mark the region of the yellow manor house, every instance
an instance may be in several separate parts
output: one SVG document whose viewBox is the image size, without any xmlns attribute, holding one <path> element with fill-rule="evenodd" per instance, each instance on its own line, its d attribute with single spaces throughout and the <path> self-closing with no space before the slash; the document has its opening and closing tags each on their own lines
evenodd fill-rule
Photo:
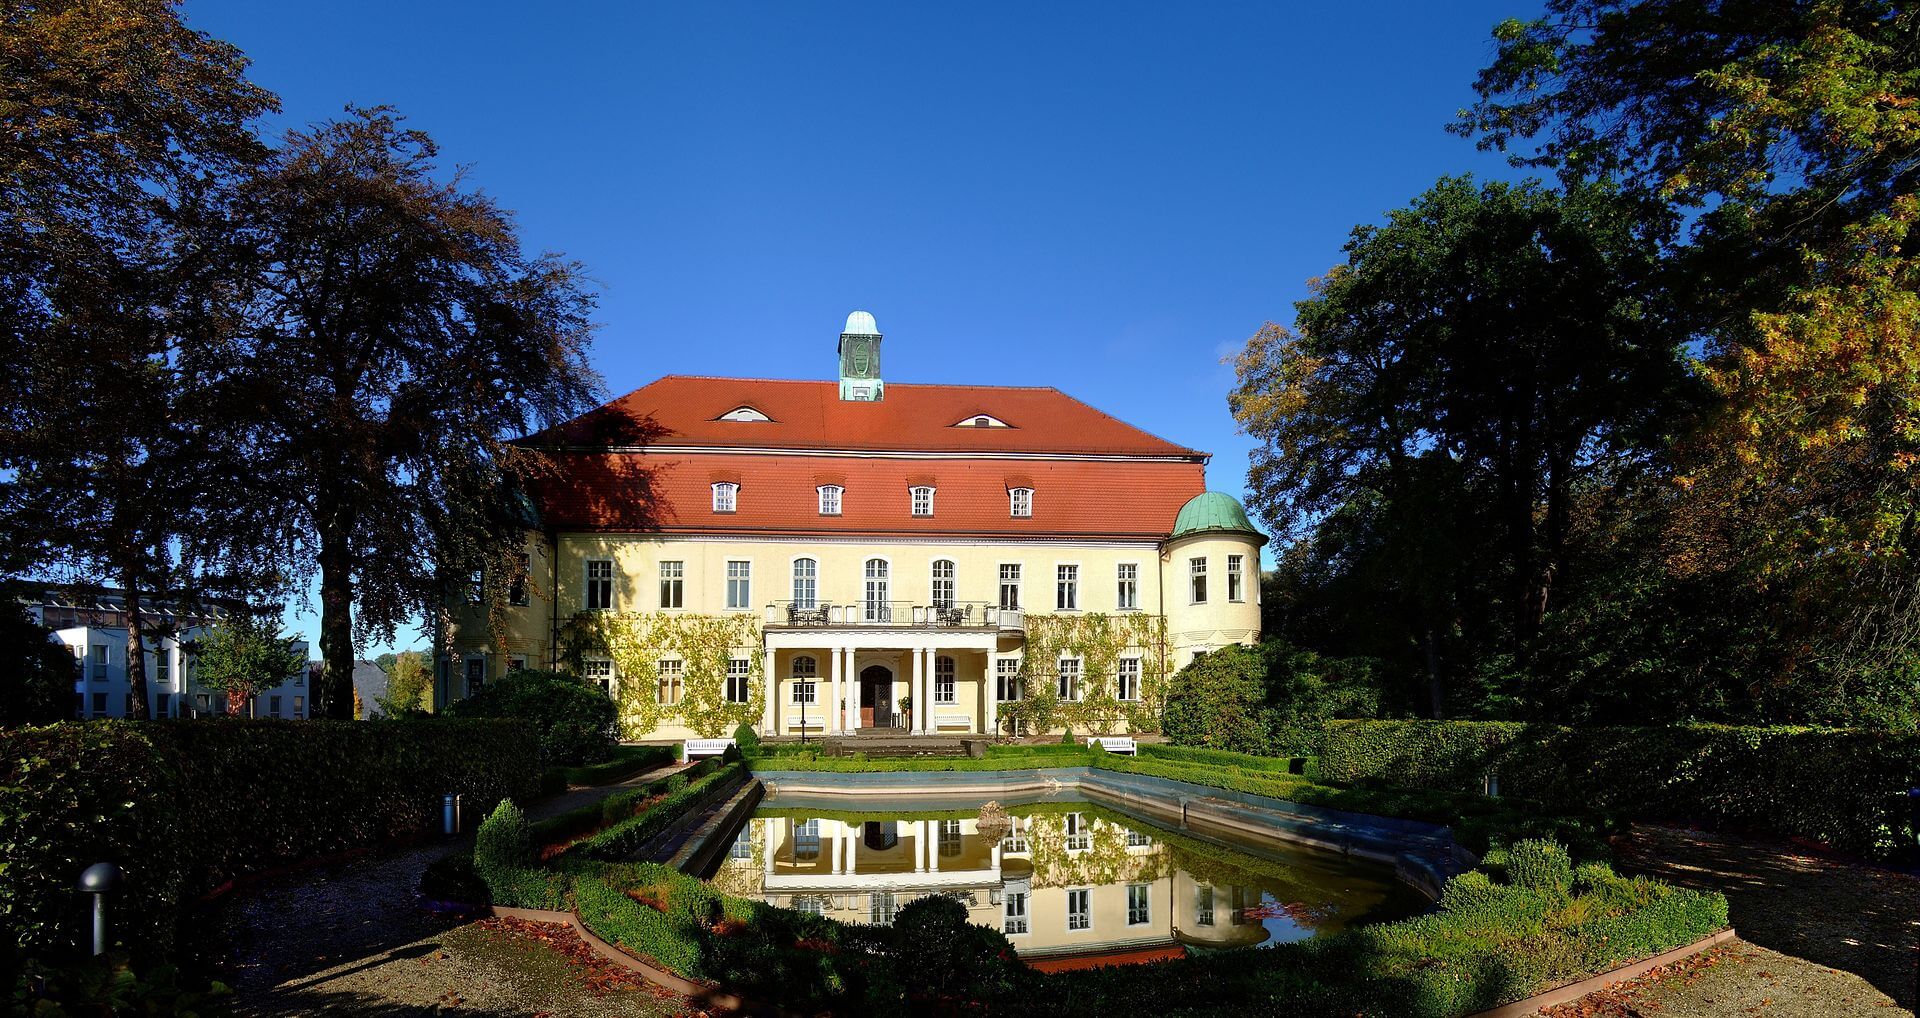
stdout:
<svg viewBox="0 0 1920 1018">
<path fill-rule="evenodd" d="M 436 703 L 465 696 L 514 668 L 557 668 L 582 674 L 616 697 L 626 738 L 668 739 L 726 736 L 744 721 L 764 736 L 839 735 L 877 728 L 921 734 L 1157 731 L 1166 678 L 1208 649 L 1258 640 L 1260 535 L 1233 496 L 1205 490 L 1206 454 L 1155 437 L 1051 388 L 885 383 L 880 372 L 881 336 L 871 314 L 854 311 L 839 338 L 838 382 L 668 376 L 523 443 L 552 454 L 559 470 L 531 494 L 536 518 L 503 605 L 480 604 L 484 582 L 453 606 L 437 653 Z"/>
</svg>

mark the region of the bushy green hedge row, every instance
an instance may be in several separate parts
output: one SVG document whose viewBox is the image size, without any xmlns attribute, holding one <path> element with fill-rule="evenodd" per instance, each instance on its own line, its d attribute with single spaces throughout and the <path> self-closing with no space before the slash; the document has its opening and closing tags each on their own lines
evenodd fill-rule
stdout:
<svg viewBox="0 0 1920 1018">
<path fill-rule="evenodd" d="M 1178 762 L 1233 766 L 1241 769 L 1290 773 L 1297 764 L 1301 770 L 1301 776 L 1305 777 L 1309 758 L 1293 756 L 1259 756 L 1223 750 L 1165 744 L 1140 744 L 1137 748 L 1138 756 Z"/>
<path fill-rule="evenodd" d="M 746 776 L 745 765 L 733 761 L 696 780 L 689 780 L 685 773 L 667 777 L 666 796 L 651 808 L 619 820 L 575 846 L 574 851 L 584 857 L 605 860 L 616 860 L 629 856 L 704 797 L 722 792 L 728 783 L 736 782 Z"/>
<path fill-rule="evenodd" d="M 984 758 L 954 757 L 868 757 L 863 754 L 844 756 L 824 756 L 814 752 L 785 751 L 763 754 L 749 762 L 758 770 L 783 770 L 849 773 L 903 771 L 1004 771 L 1051 767 L 1083 766 L 1093 762 L 1093 753 L 1083 746 L 997 747 Z"/>
<path fill-rule="evenodd" d="M 645 783 L 532 824 L 531 835 L 536 845 L 551 845 L 570 841 L 634 816 L 647 801 L 665 794 L 671 786 L 679 786 L 702 778 L 720 768 L 723 762 L 717 758 L 709 758 L 673 774 L 660 776 Z"/>
<path fill-rule="evenodd" d="M 667 765 L 678 761 L 680 749 L 678 745 L 627 745 L 614 748 L 612 758 L 601 763 L 557 768 L 567 785 L 598 786 L 622 781 L 653 768 Z"/>
<path fill-rule="evenodd" d="M 1815 729 L 1712 726 L 1570 728 L 1522 723 L 1411 721 L 1342 721 L 1329 724 L 1321 766 L 1323 776 L 1336 781 L 1462 791 L 1481 791 L 1489 773 L 1497 775 L 1500 795 L 1532 800 L 1548 811 L 1605 811 L 1643 818 L 1693 821 L 1809 838 L 1845 850 L 1880 856 L 1912 850 L 1916 836 L 1903 796 L 1906 789 L 1920 785 L 1920 735 Z"/>
<path fill-rule="evenodd" d="M 82 948 L 88 903 L 72 889 L 82 867 L 97 861 L 113 861 L 129 876 L 114 913 L 114 936 L 137 948 L 144 960 L 170 956 L 180 905 L 246 873 L 430 830 L 439 820 L 442 793 L 459 792 L 469 807 L 483 809 L 508 796 L 527 797 L 539 766 L 534 733 L 517 722 L 428 719 L 374 723 L 229 719 L 137 723 L 97 721 L 0 730 L 0 751 L 8 776 L 0 785 L 0 904 L 11 937 L 0 936 L 26 954 L 50 959 Z"/>
</svg>

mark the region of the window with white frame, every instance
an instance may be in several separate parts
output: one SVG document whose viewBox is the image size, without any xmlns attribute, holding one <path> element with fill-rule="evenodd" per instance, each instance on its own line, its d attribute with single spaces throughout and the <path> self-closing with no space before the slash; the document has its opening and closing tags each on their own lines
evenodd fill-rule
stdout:
<svg viewBox="0 0 1920 1018">
<path fill-rule="evenodd" d="M 931 602 L 935 607 L 950 608 L 955 604 L 956 568 L 952 560 L 940 559 L 933 561 L 931 569 Z"/>
<path fill-rule="evenodd" d="M 827 900 L 827 895 L 795 895 L 791 900 L 791 906 L 795 911 L 807 913 L 818 916 L 824 914 Z"/>
<path fill-rule="evenodd" d="M 1091 929 L 1090 887 L 1067 890 L 1067 930 L 1072 931 L 1083 931 Z"/>
<path fill-rule="evenodd" d="M 1076 812 L 1064 814 L 1063 823 L 1066 850 L 1073 852 L 1089 851 L 1092 846 L 1090 828 L 1083 814 Z"/>
<path fill-rule="evenodd" d="M 613 694 L 613 664 L 610 658 L 583 658 L 582 663 L 583 676 L 604 693 L 610 696 Z"/>
<path fill-rule="evenodd" d="M 1214 888 L 1209 885 L 1202 885 L 1196 888 L 1195 914 L 1196 925 L 1208 927 L 1215 925 L 1215 899 Z"/>
<path fill-rule="evenodd" d="M 726 608 L 731 609 L 746 609 L 751 607 L 751 562 L 743 560 L 729 560 L 726 564 Z"/>
<path fill-rule="evenodd" d="M 1121 657 L 1116 662 L 1117 699 L 1121 701 L 1138 701 L 1140 697 L 1142 666 L 1142 659 L 1138 657 Z"/>
<path fill-rule="evenodd" d="M 1133 610 L 1138 608 L 1138 574 L 1139 568 L 1136 563 L 1120 563 L 1116 570 L 1116 608 L 1120 610 Z"/>
<path fill-rule="evenodd" d="M 1129 884 L 1127 888 L 1127 925 L 1136 926 L 1149 924 L 1151 920 L 1150 911 L 1150 884 Z"/>
<path fill-rule="evenodd" d="M 587 610 L 611 610 L 614 604 L 613 593 L 613 562 L 609 559 L 589 559 L 585 565 L 586 596 L 585 601 Z"/>
<path fill-rule="evenodd" d="M 1028 894 L 1024 892 L 1009 892 L 1004 896 L 1003 934 L 1014 935 L 1026 934 L 1030 932 L 1028 909 Z"/>
<path fill-rule="evenodd" d="M 296 719 L 302 719 L 306 717 L 305 701 L 303 696 L 296 695 L 292 697 L 292 713 L 290 716 Z"/>
<path fill-rule="evenodd" d="M 684 662 L 678 659 L 662 659 L 657 662 L 658 676 L 657 703 L 664 705 L 677 705 L 680 701 L 683 689 Z"/>
<path fill-rule="evenodd" d="M 530 574 L 530 556 L 526 553 L 520 553 L 515 556 L 515 570 L 509 586 L 508 595 L 509 604 L 513 606 L 528 606 L 530 602 L 529 592 Z"/>
<path fill-rule="evenodd" d="M 736 511 L 739 484 L 731 482 L 714 482 L 712 486 L 712 510 L 717 513 L 732 513 Z"/>
<path fill-rule="evenodd" d="M 963 846 L 963 835 L 960 820 L 943 820 L 937 822 L 936 842 L 937 854 L 945 859 L 960 856 Z"/>
<path fill-rule="evenodd" d="M 751 860 L 753 856 L 752 833 L 752 825 L 745 825 L 730 845 L 728 855 L 731 860 Z"/>
<path fill-rule="evenodd" d="M 1126 847 L 1131 848 L 1147 847 L 1153 844 L 1152 837 L 1128 827 L 1126 831 Z"/>
<path fill-rule="evenodd" d="M 1003 703 L 1016 702 L 1024 698 L 1021 679 L 1019 672 L 1020 661 L 1012 658 L 1001 658 L 996 661 L 996 691 L 997 701 Z"/>
<path fill-rule="evenodd" d="M 1190 599 L 1192 604 L 1202 604 L 1207 602 L 1207 561 L 1203 556 L 1190 559 L 1189 569 L 1190 583 Z"/>
<path fill-rule="evenodd" d="M 751 663 L 749 659 L 741 658 L 731 658 L 728 662 L 726 676 L 726 702 L 744 705 L 750 701 L 750 673 Z"/>
<path fill-rule="evenodd" d="M 1226 562 L 1227 586 L 1227 597 L 1230 602 L 1244 602 L 1244 557 L 1240 555 L 1228 555 Z"/>
<path fill-rule="evenodd" d="M 870 895 L 869 910 L 869 920 L 871 925 L 882 926 L 890 926 L 894 920 L 896 912 L 895 896 L 893 892 L 874 892 Z"/>
<path fill-rule="evenodd" d="M 1073 564 L 1059 564 L 1057 570 L 1056 610 L 1078 610 L 1078 566 Z"/>
<path fill-rule="evenodd" d="M 817 605 L 818 579 L 818 569 L 817 560 L 810 558 L 800 558 L 793 561 L 792 592 L 793 608 L 812 611 Z"/>
<path fill-rule="evenodd" d="M 866 561 L 864 571 L 865 583 L 864 622 L 891 622 L 891 607 L 889 601 L 889 564 L 885 559 L 873 558 Z"/>
<path fill-rule="evenodd" d="M 108 646 L 97 644 L 92 646 L 92 656 L 91 679 L 97 682 L 107 680 L 108 658 Z"/>
<path fill-rule="evenodd" d="M 954 705 L 957 701 L 955 660 L 950 657 L 940 656 L 935 658 L 934 671 L 934 689 L 933 702 L 937 705 Z"/>
<path fill-rule="evenodd" d="M 678 609 L 684 606 L 684 561 L 661 561 L 659 565 L 660 585 L 660 607 L 664 609 Z"/>
<path fill-rule="evenodd" d="M 1003 610 L 1018 610 L 1021 605 L 1021 565 L 1017 563 L 1004 563 L 999 566 L 999 607 Z"/>
<path fill-rule="evenodd" d="M 1060 700 L 1077 703 L 1081 698 L 1081 684 L 1082 660 L 1076 657 L 1060 658 L 1057 664 L 1058 685 L 1057 694 Z"/>
<path fill-rule="evenodd" d="M 844 490 L 841 485 L 822 485 L 817 488 L 818 504 L 819 515 L 835 516 L 842 514 L 842 501 Z"/>
<path fill-rule="evenodd" d="M 811 861 L 818 860 L 821 854 L 821 843 L 818 819 L 797 819 L 793 822 L 792 839 L 792 855 L 795 862 Z"/>
<path fill-rule="evenodd" d="M 910 488 L 911 514 L 917 517 L 928 517 L 934 515 L 934 497 L 935 489 L 931 486 L 914 486 Z"/>
<path fill-rule="evenodd" d="M 791 667 L 792 682 L 791 701 L 794 705 L 805 704 L 812 704 L 816 702 L 818 669 L 816 659 L 808 655 L 799 655 L 793 659 Z"/>
<path fill-rule="evenodd" d="M 1009 489 L 1010 507 L 1010 516 L 1018 518 L 1031 517 L 1033 505 L 1033 489 L 1021 487 Z"/>
</svg>

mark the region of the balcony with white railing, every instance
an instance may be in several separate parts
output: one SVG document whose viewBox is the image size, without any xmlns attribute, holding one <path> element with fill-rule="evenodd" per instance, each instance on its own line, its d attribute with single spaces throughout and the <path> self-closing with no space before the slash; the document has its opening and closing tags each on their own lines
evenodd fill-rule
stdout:
<svg viewBox="0 0 1920 1018">
<path fill-rule="evenodd" d="M 768 629 L 847 628 L 865 629 L 874 627 L 940 630 L 969 630 L 1008 633 L 1024 633 L 1024 615 L 1017 609 L 1004 609 L 993 603 L 959 601 L 936 603 L 894 600 L 865 600 L 846 604 L 826 602 L 777 601 L 767 605 L 765 623 Z"/>
</svg>

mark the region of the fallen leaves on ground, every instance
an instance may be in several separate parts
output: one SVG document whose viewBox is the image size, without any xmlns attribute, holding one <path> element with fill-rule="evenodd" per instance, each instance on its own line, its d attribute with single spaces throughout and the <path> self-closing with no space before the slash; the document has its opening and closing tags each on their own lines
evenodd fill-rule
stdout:
<svg viewBox="0 0 1920 1018">
<path fill-rule="evenodd" d="M 540 923 L 509 917 L 497 917 L 476 921 L 474 928 L 490 934 L 538 944 L 562 956 L 573 974 L 597 997 L 619 992 L 643 992 L 662 1000 L 675 998 L 674 994 L 646 980 L 639 975 L 605 958 L 584 942 L 571 927 L 561 924 Z M 684 1013 L 701 1015 L 705 1012 L 690 1011 Z"/>
</svg>

